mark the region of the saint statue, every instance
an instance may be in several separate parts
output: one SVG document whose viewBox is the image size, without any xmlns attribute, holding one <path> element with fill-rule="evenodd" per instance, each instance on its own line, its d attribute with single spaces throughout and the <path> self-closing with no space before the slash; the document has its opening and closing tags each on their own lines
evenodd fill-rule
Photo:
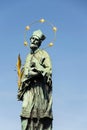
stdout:
<svg viewBox="0 0 87 130">
<path fill-rule="evenodd" d="M 41 30 L 35 30 L 30 38 L 30 53 L 27 55 L 24 66 L 22 67 L 21 72 L 22 74 L 20 82 L 20 87 L 18 90 L 18 94 L 17 96 L 19 101 L 22 101 L 22 105 L 21 118 L 21 129 L 24 130 L 52 130 L 52 122 L 53 118 L 52 111 L 52 66 L 49 54 L 44 50 L 42 49 L 40 49 L 40 47 L 42 43 L 45 39 L 46 38 L 44 34 L 43 34 Z"/>
</svg>

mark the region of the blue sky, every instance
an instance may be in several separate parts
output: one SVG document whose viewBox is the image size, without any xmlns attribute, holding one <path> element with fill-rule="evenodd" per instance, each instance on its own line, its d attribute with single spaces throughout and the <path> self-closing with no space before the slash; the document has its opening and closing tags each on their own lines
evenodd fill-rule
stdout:
<svg viewBox="0 0 87 130">
<path fill-rule="evenodd" d="M 45 1 L 40 0 L 34 1 L 36 0 L 16 0 L 14 1 L 10 0 L 6 1 L 4 0 L 0 0 L 0 74 L 0 129 L 4 130 L 8 130 L 12 129 L 21 130 L 21 125 L 19 116 L 21 111 L 21 102 L 18 102 L 16 97 L 17 93 L 17 75 L 15 70 L 16 68 L 16 63 L 18 54 L 20 53 L 23 64 L 27 53 L 30 51 L 25 47 L 23 46 L 24 38 L 24 32 L 25 26 L 30 24 L 32 22 L 44 18 L 52 23 L 58 28 L 56 41 L 53 47 L 46 49 L 50 55 L 52 60 L 53 70 L 53 111 L 54 117 L 53 126 L 53 130 L 87 130 L 87 1 L 85 0 L 43 0 Z M 53 37 L 53 34 L 50 28 L 46 25 L 45 30 L 42 26 L 43 31 L 46 35 L 47 39 L 42 45 L 44 48 Z M 35 24 L 32 28 L 36 29 Z M 29 36 L 31 32 L 30 31 Z"/>
</svg>

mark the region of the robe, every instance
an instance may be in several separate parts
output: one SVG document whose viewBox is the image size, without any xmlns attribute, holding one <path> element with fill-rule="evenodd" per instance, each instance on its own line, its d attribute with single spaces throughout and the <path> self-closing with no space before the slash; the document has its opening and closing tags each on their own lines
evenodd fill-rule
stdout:
<svg viewBox="0 0 87 130">
<path fill-rule="evenodd" d="M 34 53 L 30 53 L 27 55 L 25 63 L 23 69 L 23 75 L 21 81 L 22 85 L 20 91 L 19 89 L 18 97 L 20 101 L 21 99 L 23 103 L 22 104 L 21 118 L 22 120 L 22 127 L 24 127 L 23 124 L 23 123 L 25 120 L 23 119 L 28 119 L 27 121 L 28 123 L 30 119 L 32 120 L 36 119 L 42 121 L 43 123 L 42 119 L 47 119 L 51 120 L 53 119 L 52 110 L 52 67 L 51 60 L 47 52 L 43 50 L 37 49 Z M 33 128 L 32 128 L 28 130 L 33 130 Z M 22 92 L 22 96 L 20 96 L 21 94 Z M 23 129 L 24 130 L 26 129 L 23 128 Z M 37 129 L 39 130 L 39 128 Z M 50 128 L 49 130 L 51 130 Z M 51 128 L 51 125 L 50 126 Z"/>
</svg>

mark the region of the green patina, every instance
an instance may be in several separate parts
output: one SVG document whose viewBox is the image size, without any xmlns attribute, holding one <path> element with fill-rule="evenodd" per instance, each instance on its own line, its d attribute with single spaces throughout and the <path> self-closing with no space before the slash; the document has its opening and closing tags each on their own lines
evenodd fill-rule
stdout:
<svg viewBox="0 0 87 130">
<path fill-rule="evenodd" d="M 20 101 L 21 99 L 23 103 L 22 105 L 21 120 L 22 126 L 22 130 L 52 130 L 52 121 L 53 117 L 52 112 L 52 66 L 50 58 L 47 52 L 38 48 L 40 47 L 38 45 L 37 48 L 34 49 L 34 46 L 33 49 L 31 47 L 31 50 L 35 50 L 30 52 L 32 52 L 27 55 L 25 63 L 22 69 L 23 73 L 22 79 L 21 80 L 21 84 L 22 82 L 21 88 L 18 92 L 18 98 Z"/>
</svg>

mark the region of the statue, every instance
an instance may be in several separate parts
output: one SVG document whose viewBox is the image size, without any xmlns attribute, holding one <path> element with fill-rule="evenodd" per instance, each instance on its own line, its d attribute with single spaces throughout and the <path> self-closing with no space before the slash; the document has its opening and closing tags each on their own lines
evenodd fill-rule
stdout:
<svg viewBox="0 0 87 130">
<path fill-rule="evenodd" d="M 40 47 L 42 43 L 45 39 L 46 38 L 44 34 L 43 34 L 41 30 L 35 30 L 30 38 L 30 53 L 27 55 L 25 63 L 21 70 L 22 71 L 18 71 L 18 76 L 19 74 L 21 78 L 19 80 L 19 86 L 20 86 L 18 90 L 18 100 L 24 102 L 22 103 L 21 122 L 21 129 L 24 130 L 52 130 L 52 122 L 53 118 L 52 111 L 52 67 L 50 57 L 46 51 L 42 49 L 40 49 Z M 18 64 L 20 69 L 21 60 L 20 59 L 20 54 L 19 56 L 19 61 L 17 65 L 18 67 Z"/>
</svg>

